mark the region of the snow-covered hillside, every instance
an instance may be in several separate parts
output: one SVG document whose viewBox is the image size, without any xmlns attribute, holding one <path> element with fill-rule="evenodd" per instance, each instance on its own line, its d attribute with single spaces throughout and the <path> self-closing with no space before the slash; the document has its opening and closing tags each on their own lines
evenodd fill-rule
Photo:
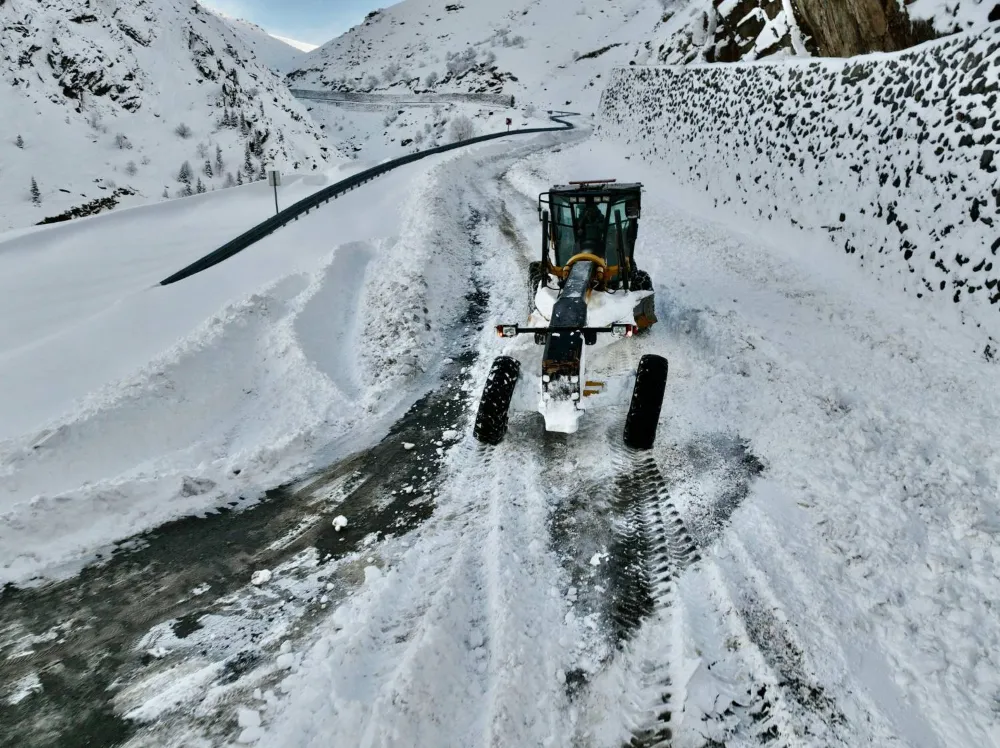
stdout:
<svg viewBox="0 0 1000 748">
<path fill-rule="evenodd" d="M 846 56 L 865 52 L 901 50 L 935 35 L 981 27 L 1000 12 L 995 0 L 920 0 L 905 6 L 895 0 L 861 0 L 855 3 L 825 3 L 814 0 L 624 0 L 545 2 L 541 0 L 469 0 L 447 3 L 436 0 L 408 0 L 370 14 L 363 23 L 309 55 L 289 77 L 295 87 L 359 91 L 437 91 L 504 92 L 540 105 L 569 106 L 591 110 L 612 66 L 746 60 L 778 56 Z"/>
<path fill-rule="evenodd" d="M 294 69 L 305 58 L 305 52 L 293 45 L 290 41 L 270 34 L 260 26 L 244 19 L 232 17 L 213 9 L 205 9 L 223 18 L 227 24 L 242 36 L 247 46 L 252 50 L 257 61 L 265 65 L 278 74 L 282 74 Z"/>
<path fill-rule="evenodd" d="M 593 110 L 598 100 L 603 76 L 612 65 L 646 60 L 645 43 L 664 12 L 659 0 L 620 0 L 596 3 L 583 0 L 556 3 L 537 0 L 468 0 L 449 4 L 432 0 L 407 0 L 369 15 L 363 23 L 309 55 L 303 68 L 288 74 L 295 87 L 395 92 L 418 91 L 506 93 L 541 106 L 568 106 L 585 111 Z"/>
<path fill-rule="evenodd" d="M 71 0 L 11 1 L 0 4 L 2 51 L 0 75 L 0 230 L 29 225 L 77 208 L 85 212 L 176 196 L 188 190 L 209 190 L 257 177 L 263 162 L 274 157 L 287 169 L 311 170 L 336 159 L 321 132 L 277 75 L 256 57 L 246 35 L 212 13 L 186 0 L 165 0 L 152 7 L 141 0 L 123 0 L 112 5 L 91 2 L 87 8 Z M 184 183 L 178 178 L 186 162 L 190 175 Z"/>
<path fill-rule="evenodd" d="M 777 222 L 817 232 L 803 242 L 803 252 L 839 252 L 890 284 L 948 313 L 956 310 L 984 331 L 980 352 L 994 359 L 1000 334 L 997 253 L 1000 248 L 1000 195 L 996 139 L 1000 126 L 996 105 L 1000 82 L 1000 24 L 938 41 L 904 53 L 834 61 L 672 68 L 621 69 L 613 78 L 604 98 L 599 132 L 608 139 L 626 143 L 647 161 L 662 162 L 674 177 L 710 197 L 714 205 L 752 219 Z"/>
</svg>

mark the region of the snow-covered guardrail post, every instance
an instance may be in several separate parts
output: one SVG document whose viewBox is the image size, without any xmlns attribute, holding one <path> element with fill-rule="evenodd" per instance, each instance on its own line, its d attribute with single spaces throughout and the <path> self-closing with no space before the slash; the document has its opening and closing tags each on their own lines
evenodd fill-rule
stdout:
<svg viewBox="0 0 1000 748">
<path fill-rule="evenodd" d="M 281 183 L 281 174 L 273 164 L 269 164 L 267 167 L 267 177 L 269 186 L 272 186 L 274 190 L 276 216 L 279 212 L 277 192 L 277 188 Z"/>
</svg>

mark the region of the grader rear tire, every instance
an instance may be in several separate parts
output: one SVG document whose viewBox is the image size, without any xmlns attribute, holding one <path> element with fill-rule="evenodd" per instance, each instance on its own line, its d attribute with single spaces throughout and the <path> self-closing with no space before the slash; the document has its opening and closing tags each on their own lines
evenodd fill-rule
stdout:
<svg viewBox="0 0 1000 748">
<path fill-rule="evenodd" d="M 641 358 L 639 363 L 630 406 L 624 430 L 624 441 L 627 446 L 639 450 L 650 450 L 654 443 L 665 390 L 668 372 L 668 363 L 665 358 L 655 355 L 646 355 Z"/>
<path fill-rule="evenodd" d="M 496 445 L 502 441 L 507 431 L 509 409 L 514 390 L 519 376 L 520 364 L 516 359 L 506 356 L 495 358 L 485 384 L 474 427 L 474 437 L 483 444 Z"/>
</svg>

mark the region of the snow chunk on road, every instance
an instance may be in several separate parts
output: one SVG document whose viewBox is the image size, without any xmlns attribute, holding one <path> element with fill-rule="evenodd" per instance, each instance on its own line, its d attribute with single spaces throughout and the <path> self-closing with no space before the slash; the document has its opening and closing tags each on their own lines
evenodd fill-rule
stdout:
<svg viewBox="0 0 1000 748">
<path fill-rule="evenodd" d="M 381 578 L 383 575 L 382 571 L 376 566 L 366 566 L 364 571 L 365 575 L 365 583 L 367 584 L 375 581 Z"/>
<path fill-rule="evenodd" d="M 251 578 L 251 584 L 259 586 L 268 583 L 272 577 L 272 571 L 265 569 L 263 570 L 259 570 L 254 572 Z"/>
<path fill-rule="evenodd" d="M 443 440 L 448 441 L 457 440 L 459 437 L 459 432 L 455 430 L 450 429 L 443 432 L 442 436 Z"/>
<path fill-rule="evenodd" d="M 414 443 L 404 442 L 402 446 L 405 450 L 409 451 L 415 448 L 415 444 Z"/>
<path fill-rule="evenodd" d="M 247 728 L 258 728 L 261 724 L 261 719 L 258 711 L 251 709 L 242 707 L 238 709 L 238 723 L 240 727 Z"/>
<path fill-rule="evenodd" d="M 344 528 L 348 525 L 348 521 L 346 517 L 342 515 L 338 515 L 332 522 L 334 529 L 338 532 Z"/>
</svg>

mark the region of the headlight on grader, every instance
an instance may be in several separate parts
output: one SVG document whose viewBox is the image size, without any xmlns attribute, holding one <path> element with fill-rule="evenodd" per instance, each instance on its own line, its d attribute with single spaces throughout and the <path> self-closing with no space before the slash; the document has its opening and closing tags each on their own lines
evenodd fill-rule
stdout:
<svg viewBox="0 0 1000 748">
<path fill-rule="evenodd" d="M 510 338 L 517 337 L 518 333 L 518 327 L 515 325 L 498 325 L 496 329 L 498 337 L 505 338 Z"/>
<path fill-rule="evenodd" d="M 632 324 L 613 324 L 611 332 L 613 337 L 618 338 L 623 338 L 632 337 L 635 333 L 637 329 L 637 326 Z"/>
</svg>

